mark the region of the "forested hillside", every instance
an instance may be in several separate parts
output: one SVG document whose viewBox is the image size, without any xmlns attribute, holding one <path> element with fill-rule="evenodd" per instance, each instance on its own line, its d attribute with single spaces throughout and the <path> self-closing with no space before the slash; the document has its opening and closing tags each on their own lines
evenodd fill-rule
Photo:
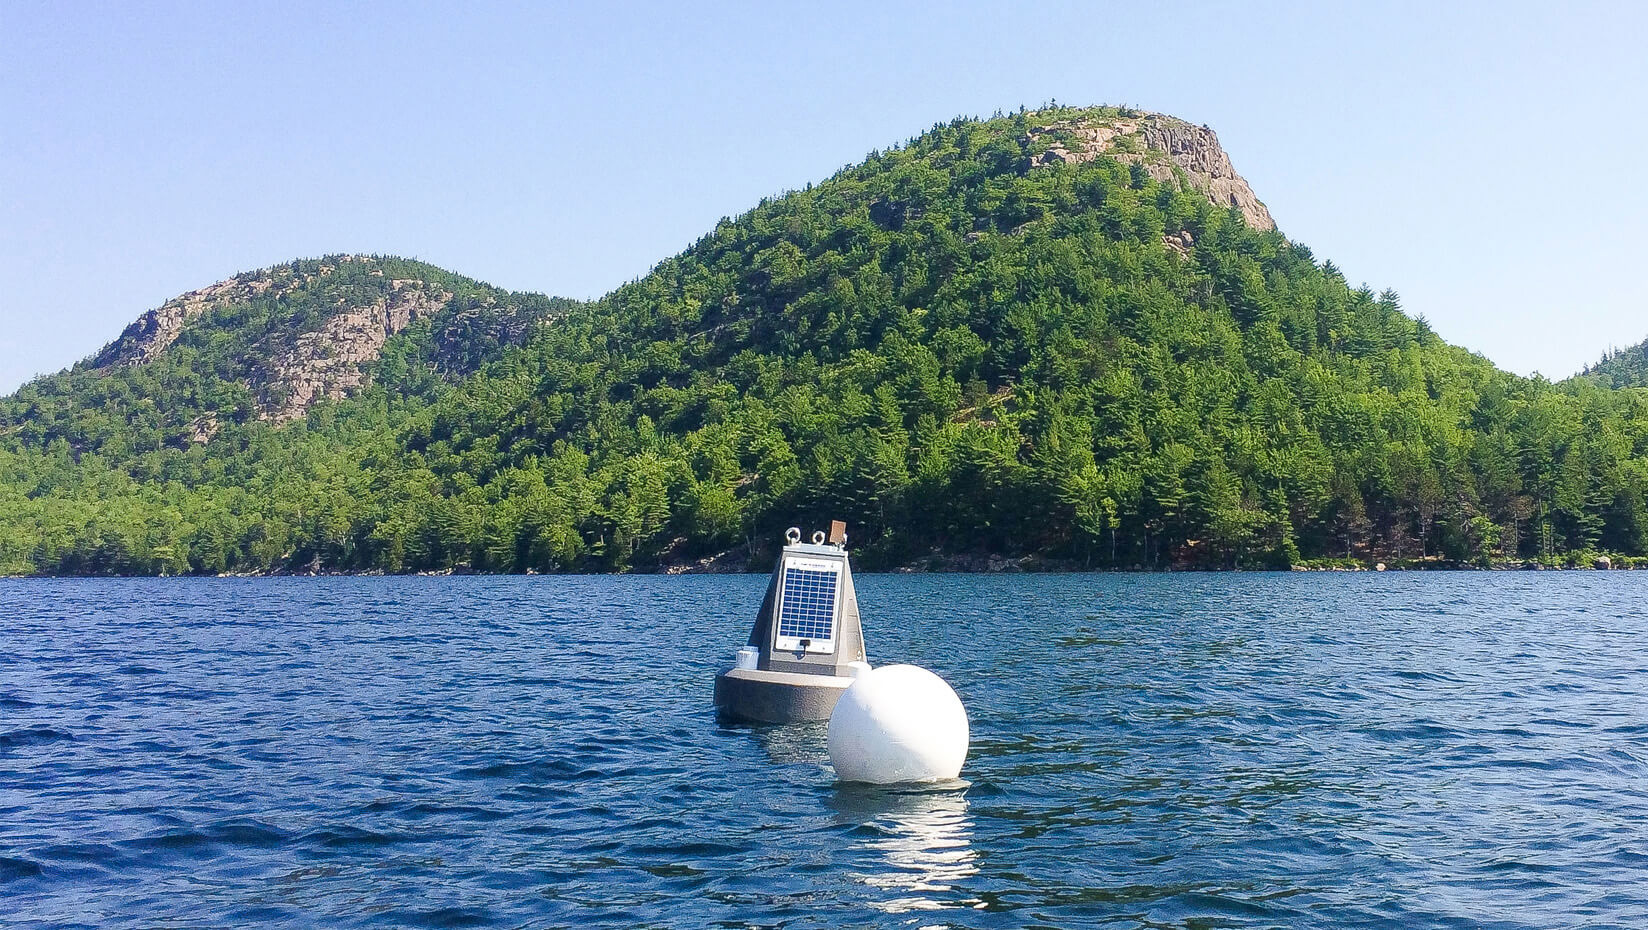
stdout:
<svg viewBox="0 0 1648 930">
<path fill-rule="evenodd" d="M 1598 384 L 1611 388 L 1648 387 L 1648 339 L 1638 345 L 1608 353 L 1597 363 L 1586 368 L 1578 377 L 1588 379 Z"/>
<path fill-rule="evenodd" d="M 1522 379 L 1442 340 L 1401 310 L 1396 294 L 1359 287 L 1277 231 L 1205 129 L 1134 111 L 1057 109 L 947 123 L 813 187 L 762 203 L 593 305 L 506 294 L 425 266 L 398 271 L 390 259 L 298 263 L 274 276 L 332 270 L 282 297 L 229 298 L 153 353 L 119 349 L 0 401 L 0 572 L 112 573 L 334 570 L 625 570 L 760 548 L 788 525 L 846 518 L 863 566 L 923 565 L 937 555 L 1027 555 L 1068 567 L 1260 567 L 1335 560 L 1486 562 L 1648 554 L 1648 391 Z M 395 280 L 414 280 L 427 305 L 344 380 L 328 374 L 322 334 L 339 309 L 394 305 Z M 342 272 L 359 292 L 329 291 Z"/>
</svg>

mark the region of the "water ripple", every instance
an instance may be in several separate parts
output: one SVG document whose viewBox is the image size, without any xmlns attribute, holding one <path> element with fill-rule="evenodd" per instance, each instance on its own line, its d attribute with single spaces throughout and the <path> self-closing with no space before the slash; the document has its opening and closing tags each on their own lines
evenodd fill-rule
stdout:
<svg viewBox="0 0 1648 930">
<path fill-rule="evenodd" d="M 920 790 L 835 785 L 819 727 L 756 728 L 718 724 L 708 706 L 711 680 L 743 638 L 765 579 L 745 577 L 0 581 L 0 885 L 7 927 L 213 926 L 544 927 L 1648 927 L 1648 577 L 1622 573 L 1387 575 L 860 577 L 872 658 L 923 663 L 953 682 L 969 707 L 975 739 L 963 782 Z"/>
</svg>

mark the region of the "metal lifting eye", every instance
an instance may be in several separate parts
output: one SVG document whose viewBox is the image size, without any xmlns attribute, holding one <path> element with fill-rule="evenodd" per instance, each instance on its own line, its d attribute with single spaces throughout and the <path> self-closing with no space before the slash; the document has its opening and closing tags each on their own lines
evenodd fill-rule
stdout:
<svg viewBox="0 0 1648 930">
<path fill-rule="evenodd" d="M 826 537 L 824 531 L 814 531 L 812 538 L 812 543 L 815 545 L 822 545 L 825 541 Z"/>
<path fill-rule="evenodd" d="M 799 544 L 801 539 L 801 532 L 798 527 L 789 527 L 785 533 L 785 537 L 788 544 L 792 545 Z"/>
</svg>

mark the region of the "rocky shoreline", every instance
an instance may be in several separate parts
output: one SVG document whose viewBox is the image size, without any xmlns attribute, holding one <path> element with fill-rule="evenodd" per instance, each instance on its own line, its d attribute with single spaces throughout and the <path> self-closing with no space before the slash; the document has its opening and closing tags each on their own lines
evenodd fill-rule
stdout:
<svg viewBox="0 0 1648 930">
<path fill-rule="evenodd" d="M 1347 562 L 1339 559 L 1330 564 L 1294 564 L 1285 569 L 1257 566 L 1240 568 L 1176 565 L 1157 567 L 1091 568 L 1074 561 L 1037 555 L 1011 556 L 971 553 L 955 554 L 935 553 L 895 566 L 857 570 L 862 574 L 1118 574 L 1296 572 L 1577 571 L 1621 571 L 1648 570 L 1648 559 L 1609 555 L 1570 560 L 1563 563 L 1543 563 L 1532 560 L 1508 560 L 1486 565 L 1437 559 L 1384 562 Z M 447 569 L 397 573 L 374 570 L 332 570 L 316 568 L 265 572 L 229 572 L 212 575 L 145 576 L 127 575 L 0 575 L 4 578 L 204 577 L 231 578 L 314 577 L 426 577 L 563 574 L 626 574 L 647 575 L 766 574 L 770 569 L 765 552 L 752 553 L 744 546 L 696 559 L 680 559 L 647 566 L 637 566 L 621 572 L 541 572 L 507 573 L 477 570 L 462 565 Z"/>
</svg>

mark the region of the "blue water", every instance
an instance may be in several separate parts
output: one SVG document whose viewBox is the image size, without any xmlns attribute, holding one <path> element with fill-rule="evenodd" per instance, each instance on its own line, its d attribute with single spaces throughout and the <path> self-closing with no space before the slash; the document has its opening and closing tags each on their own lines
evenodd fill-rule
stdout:
<svg viewBox="0 0 1648 930">
<path fill-rule="evenodd" d="M 764 577 L 614 577 L 0 581 L 0 923 L 8 927 L 435 926 L 516 927 L 1648 927 L 1648 573 L 1390 573 L 1377 575 L 859 576 L 872 661 L 915 661 L 947 677 L 966 701 L 975 734 L 962 785 L 940 790 L 871 790 L 834 784 L 821 729 L 719 726 L 710 709 L 712 678 L 744 639 Z"/>
</svg>

